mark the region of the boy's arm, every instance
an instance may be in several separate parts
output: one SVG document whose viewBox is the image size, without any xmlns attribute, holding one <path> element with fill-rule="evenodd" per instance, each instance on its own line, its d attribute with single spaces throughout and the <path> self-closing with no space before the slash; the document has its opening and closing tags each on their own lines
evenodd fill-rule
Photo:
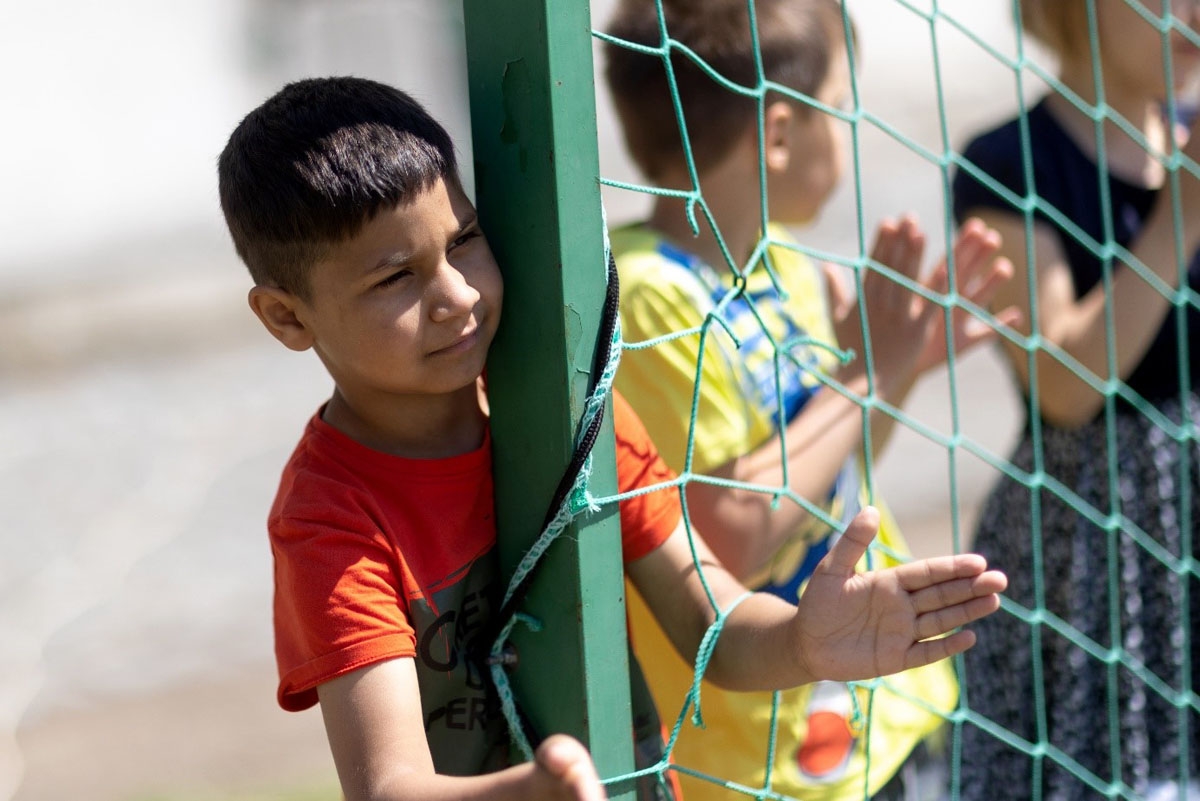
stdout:
<svg viewBox="0 0 1200 801">
<path fill-rule="evenodd" d="M 1002 573 L 987 570 L 984 558 L 970 553 L 921 560 L 885 570 L 856 574 L 855 567 L 878 530 L 878 512 L 869 507 L 858 514 L 816 569 L 796 607 L 765 592 L 752 594 L 728 616 L 705 675 L 712 682 L 727 689 L 745 691 L 782 689 L 818 680 L 855 680 L 887 675 L 929 663 L 962 652 L 974 644 L 974 633 L 954 630 L 995 611 L 1007 580 Z M 704 633 L 716 616 L 697 572 L 682 524 L 660 548 L 627 566 L 628 574 L 684 660 L 693 660 Z M 700 537 L 692 540 L 708 586 L 719 608 L 725 609 L 746 591 L 713 557 Z"/>
<path fill-rule="evenodd" d="M 535 762 L 517 766 L 495 773 L 467 778 L 436 774 L 425 736 L 416 671 L 412 658 L 400 658 L 369 666 L 317 686 L 318 694 L 330 746 L 346 800 L 427 801 L 485 799 L 569 799 L 573 801 L 598 801 L 605 796 L 588 753 L 578 741 L 562 735 L 550 736 L 537 750 Z"/>
</svg>

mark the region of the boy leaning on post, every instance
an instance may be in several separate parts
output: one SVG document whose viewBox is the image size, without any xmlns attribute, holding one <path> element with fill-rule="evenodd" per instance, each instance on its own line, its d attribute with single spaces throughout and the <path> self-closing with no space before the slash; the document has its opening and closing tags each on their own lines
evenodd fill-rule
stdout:
<svg viewBox="0 0 1200 801">
<path fill-rule="evenodd" d="M 564 734 L 546 738 L 530 764 L 510 765 L 507 733 L 470 641 L 488 625 L 498 603 L 488 412 L 482 378 L 488 348 L 499 323 L 503 282 L 472 206 L 460 186 L 452 143 L 443 128 L 404 92 L 362 78 L 322 78 L 289 83 L 237 126 L 219 159 L 220 199 L 235 246 L 254 279 L 249 305 L 270 333 L 291 350 L 314 350 L 334 380 L 333 394 L 310 420 L 283 474 L 268 524 L 275 565 L 275 630 L 281 706 L 296 711 L 319 703 L 342 788 L 348 799 L 599 798 L 604 794 L 585 748 Z M 888 674 L 960 652 L 975 642 L 971 631 L 951 631 L 996 610 L 1006 579 L 974 554 L 943 557 L 858 575 L 854 567 L 876 531 L 879 515 L 870 507 L 855 518 L 815 574 L 797 607 L 770 595 L 752 594 L 729 615 L 706 676 L 731 690 L 774 689 L 822 679 L 853 679 Z M 690 659 L 715 616 L 695 568 L 675 491 L 666 490 L 624 500 L 620 509 L 625 570 L 684 657 Z M 612 402 L 621 492 L 671 478 L 633 412 L 616 396 Z M 745 592 L 697 540 L 707 583 L 722 610 Z M 458 628 L 438 624 L 455 610 Z"/>
</svg>

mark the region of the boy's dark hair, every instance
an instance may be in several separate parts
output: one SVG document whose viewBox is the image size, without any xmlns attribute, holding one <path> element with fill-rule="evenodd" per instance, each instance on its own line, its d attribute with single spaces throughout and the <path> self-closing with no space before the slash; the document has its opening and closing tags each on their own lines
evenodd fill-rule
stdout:
<svg viewBox="0 0 1200 801">
<path fill-rule="evenodd" d="M 257 284 L 278 287 L 308 299 L 308 268 L 322 257 L 328 246 L 354 236 L 378 211 L 406 203 L 440 179 L 459 180 L 451 136 L 412 97 L 397 89 L 371 80 L 349 77 L 306 79 L 287 85 L 244 118 L 231 135 L 218 161 L 220 203 L 236 249 Z"/>
<path fill-rule="evenodd" d="M 844 46 L 843 20 L 840 0 L 754 0 L 759 49 L 766 79 L 805 95 L 814 96 L 825 80 L 832 60 Z M 606 77 L 625 136 L 627 149 L 642 172 L 653 180 L 660 177 L 664 163 L 684 165 L 684 151 L 662 57 L 611 43 L 607 48 Z M 756 87 L 758 78 L 747 0 L 663 0 L 663 13 L 669 38 L 687 47 L 724 78 L 745 87 Z M 672 47 L 671 61 L 695 166 L 700 171 L 715 164 L 756 119 L 756 100 L 723 87 L 686 55 Z M 610 36 L 657 49 L 662 42 L 655 0 L 622 0 L 607 29 Z M 801 113 L 811 113 L 811 107 L 801 106 Z"/>
</svg>

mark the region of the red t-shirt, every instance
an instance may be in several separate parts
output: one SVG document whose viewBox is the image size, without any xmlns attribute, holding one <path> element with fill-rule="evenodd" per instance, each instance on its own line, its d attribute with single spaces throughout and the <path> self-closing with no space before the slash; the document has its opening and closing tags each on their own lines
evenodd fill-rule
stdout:
<svg viewBox="0 0 1200 801">
<path fill-rule="evenodd" d="M 398 657 L 415 657 L 427 735 L 439 773 L 476 774 L 502 767 L 507 757 L 505 726 L 485 681 L 464 654 L 483 644 L 475 642 L 498 610 L 502 592 L 496 559 L 490 438 L 473 452 L 445 459 L 407 459 L 384 454 L 357 443 L 322 420 L 319 412 L 310 422 L 285 468 L 268 523 L 275 567 L 274 621 L 280 682 L 277 701 L 287 710 L 301 710 L 317 703 L 316 685 L 368 665 Z M 614 395 L 612 404 L 619 490 L 624 491 L 671 481 L 675 477 L 659 457 L 642 424 L 621 397 Z M 620 504 L 624 561 L 631 562 L 659 547 L 678 525 L 681 515 L 677 489 L 667 489 L 627 499 Z"/>
</svg>

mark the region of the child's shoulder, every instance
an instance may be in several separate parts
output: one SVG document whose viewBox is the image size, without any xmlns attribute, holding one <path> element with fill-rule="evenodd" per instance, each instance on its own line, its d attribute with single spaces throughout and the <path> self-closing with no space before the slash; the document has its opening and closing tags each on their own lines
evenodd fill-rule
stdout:
<svg viewBox="0 0 1200 801">
<path fill-rule="evenodd" d="M 668 241 L 663 235 L 644 223 L 632 223 L 612 230 L 610 235 L 611 249 L 618 264 L 623 282 L 652 282 L 663 273 L 687 272 L 689 261 L 694 257 L 687 250 Z"/>
<path fill-rule="evenodd" d="M 283 469 L 269 519 L 269 527 L 273 536 L 278 529 L 280 521 L 291 519 L 315 519 L 344 514 L 351 508 L 361 508 L 371 493 L 368 483 L 354 467 L 352 455 L 346 453 L 346 444 L 339 439 L 335 430 L 321 420 L 319 412 L 309 421 Z"/>
<path fill-rule="evenodd" d="M 634 304 L 703 306 L 709 303 L 710 289 L 698 274 L 704 267 L 693 253 L 667 239 L 644 223 L 634 223 L 613 230 L 610 235 L 612 252 L 619 271 L 622 308 L 626 312 Z"/>
<path fill-rule="evenodd" d="M 368 447 L 323 420 L 319 411 L 310 420 L 283 470 L 269 521 L 272 534 L 282 521 L 314 521 L 373 531 L 383 524 L 398 530 L 436 515 L 441 507 L 490 505 L 493 488 L 491 468 L 491 437 L 486 429 L 480 446 L 463 454 L 439 458 L 415 458 L 398 456 Z"/>
</svg>

